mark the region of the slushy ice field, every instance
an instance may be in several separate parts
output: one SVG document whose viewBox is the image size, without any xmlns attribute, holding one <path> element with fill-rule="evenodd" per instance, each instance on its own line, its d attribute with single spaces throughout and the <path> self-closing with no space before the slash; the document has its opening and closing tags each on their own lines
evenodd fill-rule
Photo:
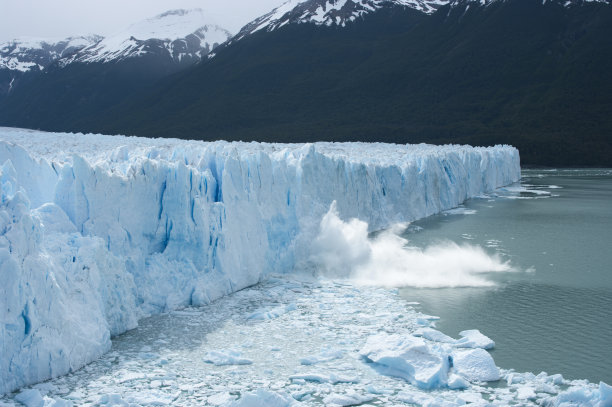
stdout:
<svg viewBox="0 0 612 407">
<path fill-rule="evenodd" d="M 508 146 L 491 147 L 320 143 L 301 145 L 279 145 L 252 143 L 208 143 L 101 136 L 45 133 L 16 129 L 0 129 L 2 195 L 0 218 L 1 310 L 0 392 L 8 393 L 0 403 L 32 406 L 259 405 L 577 405 L 608 406 L 612 401 L 612 389 L 607 384 L 565 379 L 559 374 L 519 373 L 498 368 L 489 353 L 495 341 L 469 326 L 453 338 L 435 329 L 437 318 L 419 313 L 415 304 L 401 297 L 396 287 L 489 287 L 495 284 L 491 276 L 519 271 L 508 262 L 474 245 L 453 245 L 413 248 L 402 235 L 411 221 L 455 208 L 470 197 L 488 197 L 495 189 L 516 182 L 521 177 L 517 150 Z M 505 189 L 508 194 L 523 193 L 520 185 Z"/>
<path fill-rule="evenodd" d="M 420 332 L 431 338 L 445 341 L 450 339 L 432 329 L 426 329 L 437 319 L 418 313 L 392 289 L 358 287 L 346 281 L 315 280 L 304 278 L 271 278 L 266 282 L 238 292 L 202 308 L 187 308 L 142 320 L 138 328 L 114 339 L 111 351 L 95 362 L 72 374 L 32 387 L 48 400 L 64 400 L 81 406 L 175 405 L 179 406 L 222 405 L 262 406 L 319 405 L 409 406 L 512 405 L 597 405 L 588 401 L 600 390 L 585 381 L 565 381 L 561 375 L 518 373 L 508 370 L 498 371 L 487 359 L 466 366 L 462 376 L 449 376 L 451 387 L 425 390 L 411 383 L 412 371 L 402 360 L 407 357 L 410 363 L 422 357 L 420 378 L 439 376 L 441 360 L 430 357 L 416 346 L 411 352 L 399 345 L 384 351 L 391 368 L 364 360 L 364 347 L 372 336 L 412 338 Z M 454 352 L 473 351 L 453 344 L 424 339 L 425 346 L 435 355 L 438 347 Z M 487 375 L 499 376 L 502 380 L 488 384 L 476 380 Z M 491 343 L 464 340 L 459 346 L 483 346 Z M 461 378 L 472 377 L 471 383 Z"/>
</svg>

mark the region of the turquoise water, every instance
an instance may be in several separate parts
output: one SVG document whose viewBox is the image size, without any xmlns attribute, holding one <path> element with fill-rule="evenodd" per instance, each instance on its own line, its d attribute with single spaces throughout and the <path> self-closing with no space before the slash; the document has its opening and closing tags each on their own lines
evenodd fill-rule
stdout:
<svg viewBox="0 0 612 407">
<path fill-rule="evenodd" d="M 466 202 L 463 210 L 435 216 L 412 224 L 404 235 L 413 246 L 423 247 L 449 240 L 461 244 L 478 245 L 507 261 L 520 272 L 496 274 L 490 277 L 497 283 L 493 288 L 401 289 L 402 296 L 412 301 L 418 301 L 423 312 L 441 317 L 437 324 L 438 329 L 450 335 L 457 335 L 460 330 L 476 328 L 496 341 L 496 347 L 492 354 L 498 366 L 523 371 L 561 373 L 567 378 L 612 382 L 610 363 L 612 359 L 612 170 L 523 170 L 522 190 L 511 189 L 496 196 L 484 197 Z"/>
</svg>

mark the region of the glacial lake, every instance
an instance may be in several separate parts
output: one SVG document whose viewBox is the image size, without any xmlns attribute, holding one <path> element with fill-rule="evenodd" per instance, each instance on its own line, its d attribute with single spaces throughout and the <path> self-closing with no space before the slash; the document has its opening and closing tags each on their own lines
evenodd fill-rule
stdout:
<svg viewBox="0 0 612 407">
<path fill-rule="evenodd" d="M 399 291 L 404 299 L 421 303 L 417 309 L 440 318 L 435 327 L 447 334 L 458 338 L 459 331 L 475 328 L 496 341 L 496 348 L 491 352 L 498 366 L 519 371 L 559 373 L 570 379 L 586 378 L 591 381 L 612 383 L 612 370 L 609 362 L 612 358 L 612 169 L 561 170 L 523 170 L 520 188 L 512 187 L 490 196 L 469 200 L 459 209 L 414 222 L 403 235 L 413 246 L 424 248 L 444 241 L 481 246 L 490 254 L 499 256 L 518 271 L 513 273 L 497 273 L 488 277 L 497 283 L 494 287 L 474 288 L 404 288 Z"/>
</svg>

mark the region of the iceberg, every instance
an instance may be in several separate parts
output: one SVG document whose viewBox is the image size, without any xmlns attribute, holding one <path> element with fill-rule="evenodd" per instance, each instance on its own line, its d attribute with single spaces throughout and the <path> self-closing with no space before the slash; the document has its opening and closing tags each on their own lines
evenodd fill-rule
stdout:
<svg viewBox="0 0 612 407">
<path fill-rule="evenodd" d="M 500 379 L 500 372 L 493 359 L 488 352 L 480 348 L 473 349 L 455 352 L 451 355 L 453 366 L 455 372 L 469 381 L 474 382 L 483 382 L 496 381 Z"/>
<path fill-rule="evenodd" d="M 456 341 L 455 346 L 462 348 L 472 348 L 493 349 L 495 345 L 495 342 L 477 330 L 466 330 L 459 333 L 462 338 Z"/>
<path fill-rule="evenodd" d="M 280 407 L 287 407 L 299 404 L 294 399 L 287 395 L 273 392 L 263 389 L 259 389 L 256 391 L 248 394 L 230 405 L 232 407 L 257 407 L 261 406 Z"/>
<path fill-rule="evenodd" d="M 355 143 L 284 144 L 205 142 L 82 134 L 50 133 L 0 127 L 0 290 L 0 394 L 74 371 L 109 351 L 112 337 L 136 327 L 140 318 L 185 307 L 202 305 L 256 283 L 270 273 L 285 273 L 308 263 L 310 248 L 321 220 L 334 200 L 340 217 L 361 219 L 374 231 L 401 222 L 408 222 L 456 207 L 464 201 L 520 179 L 519 151 L 509 146 L 478 148 L 463 146 L 402 145 Z"/>
<path fill-rule="evenodd" d="M 233 350 L 214 350 L 208 352 L 205 356 L 204 361 L 218 366 L 237 365 L 241 365 L 252 364 L 251 360 L 241 357 L 241 353 Z"/>
<path fill-rule="evenodd" d="M 401 378 L 421 389 L 429 390 L 443 387 L 447 385 L 449 365 L 449 358 L 446 349 L 439 347 L 433 346 L 420 338 L 412 336 L 391 335 L 384 333 L 370 337 L 360 352 L 361 356 L 377 370 L 382 374 Z"/>
</svg>

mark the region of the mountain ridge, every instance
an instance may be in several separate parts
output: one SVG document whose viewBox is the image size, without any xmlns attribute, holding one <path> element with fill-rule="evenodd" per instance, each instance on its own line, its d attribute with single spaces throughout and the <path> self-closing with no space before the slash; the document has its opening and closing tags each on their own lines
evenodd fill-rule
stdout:
<svg viewBox="0 0 612 407">
<path fill-rule="evenodd" d="M 93 96 L 104 87 L 81 72 L 88 90 L 64 92 L 68 85 L 65 75 L 54 84 L 39 81 L 27 91 L 12 97 L 11 103 L 0 103 L 0 124 L 57 131 L 82 131 L 161 137 L 292 142 L 325 141 L 378 141 L 398 143 L 453 143 L 478 145 L 511 144 L 520 149 L 524 164 L 536 165 L 612 165 L 612 79 L 612 10 L 608 2 L 509 0 L 485 2 L 463 0 L 441 6 L 431 14 L 409 7 L 383 7 L 343 25 L 288 23 L 271 30 L 263 29 L 214 49 L 213 56 L 190 68 L 139 87 L 130 82 L 121 84 L 133 90 L 117 99 L 107 97 L 102 104 Z M 138 66 L 132 67 L 130 77 L 140 80 Z M 35 99 L 29 97 L 34 91 L 51 95 Z M 322 4 L 321 0 L 309 0 L 310 5 Z"/>
<path fill-rule="evenodd" d="M 560 2 L 545 3 L 523 0 L 496 1 L 484 7 L 459 7 L 448 4 L 429 16 L 415 10 L 387 9 L 340 29 L 310 24 L 295 24 L 270 32 L 260 31 L 219 51 L 215 57 L 158 87 L 149 95 L 142 94 L 119 108 L 131 115 L 114 115 L 112 123 L 102 117 L 92 129 L 105 132 L 180 138 L 273 141 L 379 141 L 399 143 L 463 143 L 475 145 L 510 144 L 518 146 L 525 164 L 553 165 L 612 165 L 612 119 L 612 82 L 607 74 L 612 66 L 612 33 L 612 8 L 603 3 L 587 3 L 582 7 L 569 7 Z"/>
<path fill-rule="evenodd" d="M 231 37 L 230 32 L 215 24 L 210 23 L 201 9 L 195 9 L 187 10 L 179 9 L 166 12 L 132 25 L 126 29 L 105 38 L 98 43 L 81 50 L 70 59 L 62 63 L 66 65 L 71 63 L 114 62 L 151 52 L 151 48 L 157 48 L 168 53 L 172 59 L 181 60 L 187 58 L 198 60 Z"/>
<path fill-rule="evenodd" d="M 428 14 L 432 13 L 440 6 L 446 4 L 448 0 L 305 0 L 288 0 L 280 6 L 247 24 L 229 42 L 238 41 L 261 30 L 269 32 L 289 24 L 297 24 L 312 23 L 316 25 L 335 26 L 345 27 L 346 25 L 383 8 L 396 7 L 410 8 Z"/>
<path fill-rule="evenodd" d="M 61 68 L 74 63 L 116 62 L 129 58 L 138 57 L 155 49 L 166 52 L 173 59 L 180 61 L 186 58 L 198 60 L 231 37 L 231 33 L 225 29 L 210 22 L 201 9 L 178 9 L 169 11 L 131 25 L 125 29 L 105 37 L 100 35 L 76 36 L 60 39 L 34 39 L 24 38 L 11 40 L 0 44 L 0 69 L 25 72 L 33 70 L 41 71 L 56 62 Z"/>
</svg>

